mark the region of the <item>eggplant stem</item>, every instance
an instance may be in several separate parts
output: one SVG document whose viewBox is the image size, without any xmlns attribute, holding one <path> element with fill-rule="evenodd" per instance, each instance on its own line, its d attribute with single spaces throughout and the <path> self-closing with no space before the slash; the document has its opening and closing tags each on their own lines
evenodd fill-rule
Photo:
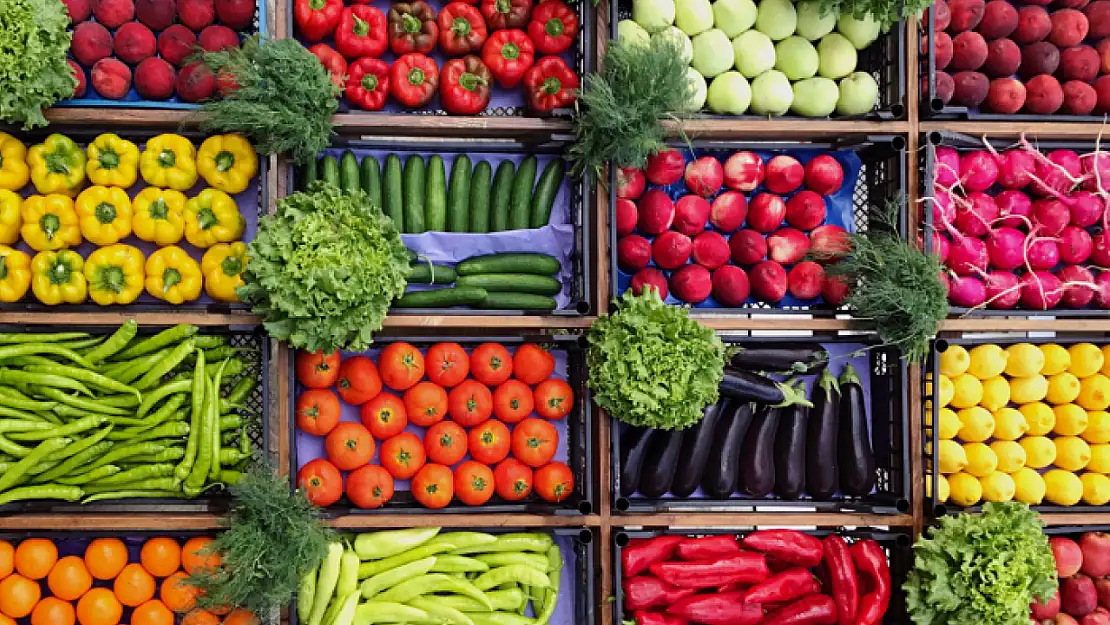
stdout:
<svg viewBox="0 0 1110 625">
<path fill-rule="evenodd" d="M 818 380 L 818 386 L 825 392 L 827 397 L 831 396 L 832 389 L 839 393 L 840 387 L 838 379 L 832 374 L 828 368 L 825 368 Z"/>
<path fill-rule="evenodd" d="M 783 402 L 771 406 L 771 408 L 781 408 L 799 405 L 809 407 L 813 407 L 813 405 L 806 396 L 806 390 L 804 380 L 799 379 L 793 382 L 777 383 L 784 396 Z M 801 389 L 799 389 L 792 385 L 800 382 Z"/>
<path fill-rule="evenodd" d="M 858 385 L 862 385 L 860 379 L 854 368 L 850 364 L 846 364 L 845 368 L 842 373 L 839 379 L 839 384 L 844 385 L 854 383 Z"/>
</svg>

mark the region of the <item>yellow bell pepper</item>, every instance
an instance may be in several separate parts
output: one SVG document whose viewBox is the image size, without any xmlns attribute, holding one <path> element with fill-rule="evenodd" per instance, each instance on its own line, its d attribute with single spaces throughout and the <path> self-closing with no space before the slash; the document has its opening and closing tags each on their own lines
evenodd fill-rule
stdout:
<svg viewBox="0 0 1110 625">
<path fill-rule="evenodd" d="M 0 189 L 5 189 L 13 191 L 18 191 L 26 185 L 30 178 L 30 171 L 26 162 L 27 150 L 22 142 L 8 134 L 0 132 Z"/>
<path fill-rule="evenodd" d="M 87 280 L 83 273 L 85 262 L 79 254 L 72 250 L 38 252 L 32 261 L 32 289 L 35 296 L 40 302 L 47 305 L 70 304 L 83 304 L 87 297 Z"/>
<path fill-rule="evenodd" d="M 184 230 L 184 206 L 187 198 L 180 192 L 172 189 L 161 189 L 154 187 L 147 187 L 138 194 L 133 201 L 132 227 L 135 235 L 142 240 L 156 243 L 162 247 L 175 244 L 181 240 Z"/>
<path fill-rule="evenodd" d="M 95 185 L 129 188 L 137 181 L 139 154 L 137 146 L 132 142 L 121 138 L 114 133 L 106 133 L 98 136 L 87 148 L 88 156 L 86 167 L 88 178 Z"/>
<path fill-rule="evenodd" d="M 125 191 L 118 187 L 107 187 L 96 185 L 81 192 L 76 201 L 76 211 L 78 215 L 81 232 L 84 238 L 99 246 L 111 245 L 120 241 L 131 233 L 132 208 L 130 199 Z"/>
<path fill-rule="evenodd" d="M 228 243 L 220 243 L 209 248 L 202 258 L 201 266 L 205 281 L 205 291 L 213 300 L 228 302 L 240 301 L 235 290 L 245 284 L 241 276 L 246 266 L 248 258 L 246 254 L 247 248 L 243 242 Z"/>
<path fill-rule="evenodd" d="M 98 248 L 87 259 L 83 271 L 88 284 L 89 294 L 93 301 L 102 306 L 121 304 L 129 304 L 135 301 L 143 291 L 145 274 L 144 272 L 145 258 L 142 251 L 130 245 L 116 244 L 110 246 Z"/>
<path fill-rule="evenodd" d="M 0 246 L 0 302 L 16 302 L 22 299 L 27 292 L 31 282 L 30 255 L 7 246 Z"/>
<path fill-rule="evenodd" d="M 233 195 L 244 191 L 258 171 L 258 159 L 255 151 L 247 139 L 238 134 L 212 135 L 202 143 L 197 158 L 197 169 L 209 186 Z"/>
<path fill-rule="evenodd" d="M 51 134 L 41 143 L 30 147 L 27 158 L 31 179 L 40 195 L 55 193 L 75 198 L 85 179 L 86 154 L 74 141 L 60 134 Z"/>
<path fill-rule="evenodd" d="M 24 201 L 21 208 L 22 225 L 20 231 L 23 239 L 34 251 L 51 251 L 80 245 L 82 241 L 81 232 L 74 206 L 73 200 L 64 195 L 51 194 L 46 196 L 34 195 Z"/>
<path fill-rule="evenodd" d="M 184 212 L 186 241 L 199 248 L 208 248 L 216 243 L 237 241 L 245 231 L 245 220 L 239 211 L 234 199 L 222 191 L 207 187 L 199 194 L 186 202 Z"/>
<path fill-rule="evenodd" d="M 170 188 L 185 192 L 197 183 L 196 149 L 187 138 L 174 134 L 161 134 L 149 140 L 140 158 L 140 172 L 144 180 L 150 185 L 162 188 Z"/>
<path fill-rule="evenodd" d="M 176 246 L 170 246 L 159 249 L 147 259 L 145 266 L 146 279 L 145 284 L 147 292 L 153 296 L 174 305 L 178 305 L 197 299 L 200 294 L 203 281 L 200 265 L 181 248 Z"/>
<path fill-rule="evenodd" d="M 23 199 L 13 191 L 0 188 L 0 244 L 7 245 L 13 245 L 19 240 L 22 223 L 21 210 Z"/>
</svg>

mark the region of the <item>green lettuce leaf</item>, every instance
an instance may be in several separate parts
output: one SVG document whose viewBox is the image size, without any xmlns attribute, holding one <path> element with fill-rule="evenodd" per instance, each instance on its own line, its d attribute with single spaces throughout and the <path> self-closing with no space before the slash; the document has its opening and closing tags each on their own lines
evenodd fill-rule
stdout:
<svg viewBox="0 0 1110 625">
<path fill-rule="evenodd" d="M 66 54 L 70 47 L 71 35 L 67 29 L 69 18 L 64 4 L 59 0 L 1 0 L 0 5 L 0 121 L 22 125 L 25 129 L 48 124 L 42 111 L 59 99 L 72 96 L 77 83 L 66 60 Z"/>
</svg>

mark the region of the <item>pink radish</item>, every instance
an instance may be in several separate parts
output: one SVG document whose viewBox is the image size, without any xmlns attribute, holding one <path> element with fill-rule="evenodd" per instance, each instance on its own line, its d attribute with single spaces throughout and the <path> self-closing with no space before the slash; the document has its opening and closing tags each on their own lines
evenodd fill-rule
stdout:
<svg viewBox="0 0 1110 625">
<path fill-rule="evenodd" d="M 1094 297 L 1095 293 L 1093 286 L 1094 278 L 1090 271 L 1082 267 L 1073 265 L 1062 268 L 1056 275 L 1063 283 L 1064 292 L 1061 298 L 1061 305 L 1070 308 L 1082 308 L 1088 305 Z"/>
<path fill-rule="evenodd" d="M 791 227 L 786 227 L 778 230 L 767 237 L 767 244 L 769 255 L 772 260 L 784 265 L 789 265 L 800 262 L 809 250 L 810 246 L 810 240 L 803 232 Z"/>
<path fill-rule="evenodd" d="M 1020 282 L 1022 286 L 1021 293 L 1021 302 L 1025 308 L 1040 310 L 1046 310 L 1054 308 L 1059 304 L 1063 294 L 1063 286 L 1060 280 L 1054 275 L 1046 271 L 1036 271 L 1022 275 Z"/>
<path fill-rule="evenodd" d="M 1103 200 L 1090 191 L 1078 191 L 1071 194 L 1070 217 L 1070 223 L 1075 226 L 1086 228 L 1095 225 L 1104 214 Z"/>
<path fill-rule="evenodd" d="M 1036 154 L 1037 162 L 1035 169 L 1035 178 L 1032 185 L 1033 191 L 1039 195 L 1055 197 L 1065 194 L 1075 185 L 1082 173 L 1082 168 L 1077 154 L 1069 150 L 1056 150 L 1046 155 Z"/>
<path fill-rule="evenodd" d="M 1057 238 L 1059 245 L 1059 254 L 1061 262 L 1070 265 L 1076 265 L 1086 262 L 1092 252 L 1093 244 L 1091 235 L 1085 230 L 1076 226 L 1067 226 Z"/>
<path fill-rule="evenodd" d="M 1026 251 L 1026 259 L 1030 266 L 1035 270 L 1048 270 L 1052 269 L 1058 265 L 1060 260 L 1059 246 L 1055 240 L 1047 238 L 1038 238 L 1029 242 Z"/>
<path fill-rule="evenodd" d="M 941 234 L 941 233 L 934 231 L 931 238 L 931 254 L 937 257 L 940 262 L 944 263 L 948 256 L 950 248 L 950 244 L 947 236 Z"/>
<path fill-rule="evenodd" d="M 959 153 L 953 148 L 944 146 L 940 146 L 935 148 L 935 181 L 939 184 L 947 188 L 958 182 L 960 174 L 960 160 Z"/>
<path fill-rule="evenodd" d="M 987 299 L 986 289 L 982 281 L 976 278 L 968 276 L 954 276 L 949 279 L 949 299 L 951 303 L 959 307 L 974 308 L 982 305 Z"/>
<path fill-rule="evenodd" d="M 1095 265 L 1102 268 L 1110 268 L 1110 233 L 1106 232 L 1102 232 L 1093 237 L 1093 244 L 1090 256 L 1090 261 Z"/>
<path fill-rule="evenodd" d="M 947 231 L 953 227 L 956 217 L 956 210 L 955 205 L 950 194 L 946 192 L 938 190 L 934 196 L 932 202 L 932 215 L 934 227 L 942 231 Z"/>
<path fill-rule="evenodd" d="M 986 245 L 991 267 L 1004 270 L 1013 270 L 1023 265 L 1025 261 L 1024 257 L 1025 235 L 1017 229 L 1009 227 L 1002 227 L 993 231 L 986 240 Z"/>
<path fill-rule="evenodd" d="M 1103 309 L 1110 309 L 1110 272 L 1102 272 L 1093 280 L 1096 286 L 1095 297 L 1095 301 L 1098 306 Z"/>
<path fill-rule="evenodd" d="M 947 266 L 960 276 L 979 275 L 987 269 L 988 263 L 988 254 L 985 242 L 980 239 L 966 238 L 957 245 L 951 247 L 946 262 Z"/>
<path fill-rule="evenodd" d="M 1032 211 L 1032 202 L 1026 194 L 1017 190 L 1010 189 L 1000 192 L 994 199 L 999 209 L 999 213 L 1002 218 L 1001 225 L 1012 227 L 1028 227 Z"/>
<path fill-rule="evenodd" d="M 1101 180 L 1102 189 L 1104 190 L 1110 187 L 1110 154 L 1101 150 L 1096 153 L 1085 154 L 1081 158 L 1082 169 L 1085 180 L 1083 184 L 1083 188 L 1089 191 L 1096 192 L 1100 190 L 1099 183 Z"/>
<path fill-rule="evenodd" d="M 955 226 L 964 234 L 975 237 L 982 237 L 989 232 L 992 224 L 999 216 L 999 209 L 994 199 L 984 193 L 976 191 L 968 194 L 966 198 L 967 206 L 957 212 Z"/>
<path fill-rule="evenodd" d="M 1018 278 L 1014 273 L 1007 271 L 992 271 L 984 278 L 988 307 L 996 309 L 1013 309 L 1021 299 L 1021 291 Z"/>
<path fill-rule="evenodd" d="M 1071 219 L 1071 214 L 1067 206 L 1059 200 L 1046 198 L 1042 198 L 1033 202 L 1033 222 L 1039 226 L 1039 231 L 1048 236 L 1055 237 L 1068 225 Z"/>
<path fill-rule="evenodd" d="M 999 166 L 993 157 L 986 150 L 977 150 L 963 153 L 960 157 L 960 170 L 962 186 L 969 192 L 984 191 L 994 185 L 999 176 Z"/>
<path fill-rule="evenodd" d="M 1007 189 L 1021 189 L 1027 186 L 1031 180 L 1030 174 L 1035 170 L 1036 162 L 1032 156 L 1022 150 L 1012 149 L 1001 153 L 996 159 L 999 171 L 998 182 L 1001 186 Z"/>
</svg>

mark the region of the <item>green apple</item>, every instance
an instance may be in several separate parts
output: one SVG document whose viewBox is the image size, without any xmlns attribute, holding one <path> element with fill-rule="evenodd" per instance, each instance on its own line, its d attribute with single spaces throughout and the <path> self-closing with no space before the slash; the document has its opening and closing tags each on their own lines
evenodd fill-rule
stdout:
<svg viewBox="0 0 1110 625">
<path fill-rule="evenodd" d="M 829 115 L 835 110 L 839 96 L 839 90 L 835 81 L 821 77 L 814 77 L 796 82 L 793 86 L 794 100 L 791 109 L 794 113 L 806 117 L 825 117 Z"/>
<path fill-rule="evenodd" d="M 649 42 L 650 35 L 637 23 L 629 18 L 618 22 L 617 29 L 617 38 L 622 41 L 626 41 L 634 44 L 647 45 Z"/>
<path fill-rule="evenodd" d="M 868 13 L 865 18 L 859 19 L 849 14 L 842 15 L 837 22 L 837 30 L 851 42 L 858 51 L 867 47 L 877 39 L 880 29 L 879 23 Z"/>
<path fill-rule="evenodd" d="M 649 33 L 655 33 L 675 23 L 676 12 L 673 0 L 633 0 L 632 9 L 632 19 Z"/>
<path fill-rule="evenodd" d="M 768 36 L 754 29 L 744 32 L 732 41 L 736 69 L 746 78 L 751 79 L 774 67 L 776 60 L 775 45 Z"/>
<path fill-rule="evenodd" d="M 686 64 L 691 63 L 693 56 L 693 47 L 690 38 L 681 30 L 673 25 L 650 36 L 654 39 L 663 39 L 673 41 L 680 52 L 680 56 Z"/>
<path fill-rule="evenodd" d="M 709 87 L 707 101 L 711 111 L 718 114 L 742 115 L 746 111 L 751 103 L 752 95 L 751 88 L 746 78 L 737 71 L 727 71 L 715 77 Z"/>
<path fill-rule="evenodd" d="M 792 104 L 794 96 L 793 90 L 789 80 L 782 72 L 775 70 L 770 70 L 758 75 L 751 84 L 751 112 L 761 115 L 777 116 L 786 113 Z"/>
<path fill-rule="evenodd" d="M 832 79 L 837 79 L 845 76 L 854 71 L 857 63 L 857 50 L 848 39 L 839 33 L 830 33 L 822 38 L 817 47 L 817 52 L 819 56 L 819 63 L 818 72 L 820 76 Z"/>
<path fill-rule="evenodd" d="M 800 80 L 812 77 L 816 74 L 819 62 L 818 52 L 809 41 L 802 37 L 794 35 L 787 38 L 776 44 L 775 51 L 776 59 L 775 68 L 782 72 L 792 81 Z"/>
<path fill-rule="evenodd" d="M 676 25 L 682 32 L 691 37 L 714 27 L 714 14 L 709 0 L 675 0 L 676 18 Z"/>
<path fill-rule="evenodd" d="M 732 68 L 735 60 L 733 49 L 727 36 L 720 29 L 712 29 L 693 37 L 693 67 L 708 79 Z"/>
<path fill-rule="evenodd" d="M 755 28 L 775 41 L 784 39 L 795 32 L 797 17 L 794 5 L 788 0 L 762 0 L 758 6 Z"/>
<path fill-rule="evenodd" d="M 686 76 L 687 88 L 687 99 L 683 107 L 684 112 L 699 112 L 705 105 L 707 97 L 707 87 L 705 79 L 698 71 L 691 67 L 688 67 Z"/>
<path fill-rule="evenodd" d="M 826 6 L 817 0 L 804 0 L 796 5 L 797 15 L 796 34 L 814 42 L 832 31 L 836 27 L 838 12 L 834 9 L 823 15 Z"/>
<path fill-rule="evenodd" d="M 841 115 L 862 115 L 872 111 L 879 99 L 878 86 L 874 78 L 866 72 L 854 72 L 841 80 L 839 87 L 839 97 L 836 108 L 837 113 Z"/>
<path fill-rule="evenodd" d="M 718 0 L 712 4 L 715 21 L 714 25 L 723 31 L 731 40 L 754 25 L 757 15 L 757 8 L 752 0 Z"/>
</svg>

